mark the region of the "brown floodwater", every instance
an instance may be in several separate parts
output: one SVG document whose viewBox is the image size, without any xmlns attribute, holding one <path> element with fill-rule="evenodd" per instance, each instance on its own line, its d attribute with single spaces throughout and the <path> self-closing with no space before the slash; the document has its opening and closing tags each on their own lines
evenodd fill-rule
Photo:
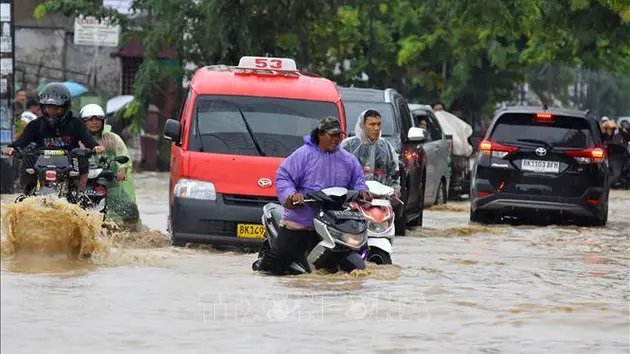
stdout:
<svg viewBox="0 0 630 354">
<path fill-rule="evenodd" d="M 32 201 L 32 206 L 10 206 L 12 197 L 2 196 L 1 353 L 182 353 L 186 352 L 239 353 L 629 353 L 630 331 L 630 191 L 611 192 L 609 223 L 605 228 L 475 225 L 468 222 L 468 203 L 460 202 L 425 211 L 424 227 L 396 240 L 392 266 L 370 266 L 367 271 L 348 275 L 317 274 L 291 277 L 274 277 L 255 274 L 250 267 L 256 255 L 216 251 L 207 247 L 171 248 L 165 235 L 168 206 L 168 175 L 157 173 L 144 173 L 136 175 L 137 193 L 145 230 L 134 233 L 111 230 L 101 233 L 97 218 L 58 201 Z"/>
</svg>

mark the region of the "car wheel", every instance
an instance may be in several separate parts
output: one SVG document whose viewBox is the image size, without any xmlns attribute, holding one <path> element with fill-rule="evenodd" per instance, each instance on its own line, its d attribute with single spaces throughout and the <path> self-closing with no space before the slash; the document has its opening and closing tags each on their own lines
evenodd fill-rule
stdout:
<svg viewBox="0 0 630 354">
<path fill-rule="evenodd" d="M 443 180 L 441 180 L 439 185 L 438 187 L 438 191 L 436 197 L 436 199 L 434 205 L 437 205 L 446 204 L 447 200 L 447 196 L 445 184 Z"/>
<path fill-rule="evenodd" d="M 471 209 L 470 214 L 470 221 L 472 222 L 484 224 L 490 224 L 495 219 L 493 215 L 488 212 L 484 211 L 472 211 Z"/>
<path fill-rule="evenodd" d="M 394 222 L 395 228 L 395 235 L 398 236 L 405 236 L 406 234 L 406 229 L 407 225 L 406 216 L 403 211 L 403 215 L 400 216 L 396 218 Z"/>
<path fill-rule="evenodd" d="M 412 220 L 409 224 L 411 226 L 415 227 L 419 227 L 423 226 L 423 219 L 424 205 L 425 189 L 425 185 L 423 181 L 423 186 L 422 191 L 420 197 L 421 202 L 420 205 L 420 209 L 418 213 L 418 217 Z"/>
<path fill-rule="evenodd" d="M 185 247 L 187 243 L 186 241 L 176 237 L 172 233 L 171 238 L 171 245 L 174 247 Z"/>
<path fill-rule="evenodd" d="M 598 226 L 602 226 L 602 227 L 606 226 L 608 217 L 607 212 L 603 219 L 600 220 L 602 221 L 600 221 Z"/>
<path fill-rule="evenodd" d="M 603 217 L 603 218 L 596 217 L 592 217 L 584 220 L 585 221 L 578 222 L 579 227 L 580 226 L 593 227 L 602 227 L 606 225 L 607 223 L 608 214 L 606 211 L 606 213 Z"/>
</svg>

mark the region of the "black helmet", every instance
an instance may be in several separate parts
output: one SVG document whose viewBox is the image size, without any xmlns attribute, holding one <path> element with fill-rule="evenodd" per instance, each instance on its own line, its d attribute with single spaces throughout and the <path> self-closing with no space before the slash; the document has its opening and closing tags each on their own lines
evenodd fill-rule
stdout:
<svg viewBox="0 0 630 354">
<path fill-rule="evenodd" d="M 54 82 L 46 85 L 42 90 L 39 95 L 39 101 L 42 106 L 48 105 L 63 106 L 69 108 L 71 104 L 71 95 L 69 91 L 63 83 L 58 82 Z"/>
</svg>

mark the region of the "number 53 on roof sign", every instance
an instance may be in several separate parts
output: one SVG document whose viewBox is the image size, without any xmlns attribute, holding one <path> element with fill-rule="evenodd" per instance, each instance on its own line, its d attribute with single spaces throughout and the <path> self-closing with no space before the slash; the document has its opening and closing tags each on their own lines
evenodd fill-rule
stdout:
<svg viewBox="0 0 630 354">
<path fill-rule="evenodd" d="M 239 62 L 238 67 L 242 68 L 257 69 L 279 70 L 288 71 L 297 71 L 297 67 L 295 62 L 293 59 L 283 58 L 261 57 L 246 56 L 241 58 Z"/>
</svg>

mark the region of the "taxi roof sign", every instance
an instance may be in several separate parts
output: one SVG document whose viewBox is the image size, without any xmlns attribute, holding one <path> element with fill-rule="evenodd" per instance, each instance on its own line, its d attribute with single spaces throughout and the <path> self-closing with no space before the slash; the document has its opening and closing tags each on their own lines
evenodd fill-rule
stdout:
<svg viewBox="0 0 630 354">
<path fill-rule="evenodd" d="M 293 59 L 285 58 L 263 57 L 245 56 L 240 59 L 238 66 L 239 68 L 258 69 L 262 69 L 284 71 L 297 71 L 297 65 Z"/>
</svg>

